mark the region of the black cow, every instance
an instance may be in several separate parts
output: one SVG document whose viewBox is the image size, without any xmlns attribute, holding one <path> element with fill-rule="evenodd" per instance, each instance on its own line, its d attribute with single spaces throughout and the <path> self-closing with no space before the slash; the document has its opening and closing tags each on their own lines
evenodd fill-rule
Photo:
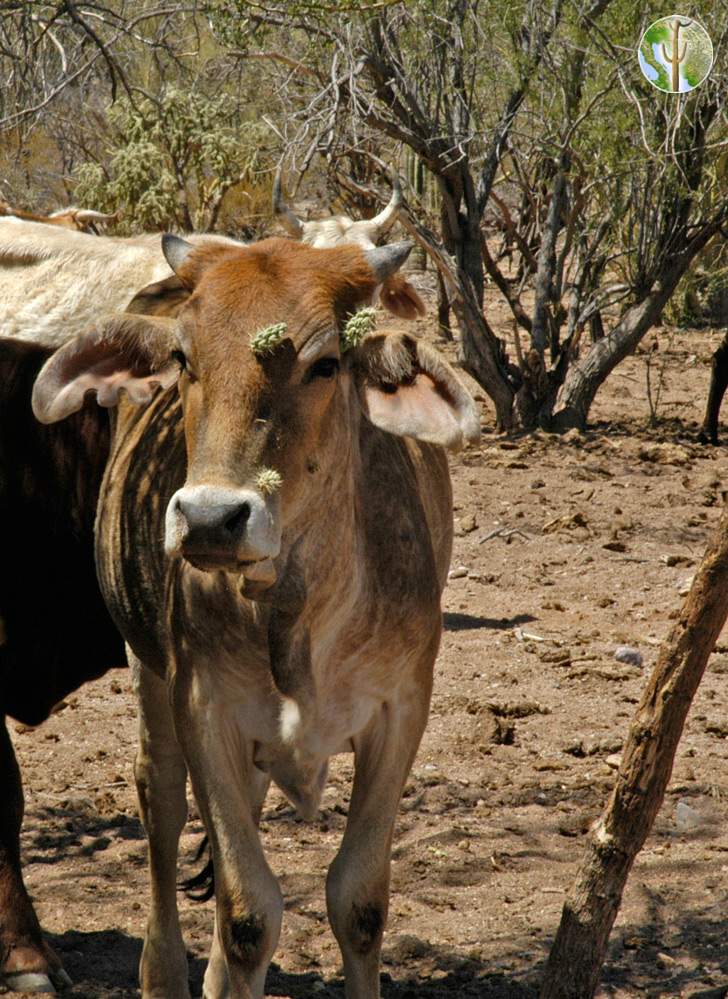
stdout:
<svg viewBox="0 0 728 999">
<path fill-rule="evenodd" d="M 6 715 L 33 726 L 47 719 L 54 705 L 84 682 L 101 676 L 108 668 L 125 664 L 124 645 L 108 614 L 98 588 L 93 555 L 93 528 L 100 485 L 109 448 L 109 413 L 91 403 L 68 420 L 47 427 L 36 422 L 29 401 L 36 374 L 52 351 L 19 341 L 0 339 L 0 658 L 0 932 L 0 984 L 17 991 L 50 991 L 69 983 L 60 961 L 43 939 L 37 918 L 23 883 L 20 861 L 19 836 L 23 813 L 23 794 L 20 773 L 5 724 Z"/>
<path fill-rule="evenodd" d="M 713 355 L 711 367 L 711 379 L 708 400 L 704 419 L 699 438 L 702 443 L 710 443 L 715 445 L 719 444 L 718 431 L 719 414 L 722 402 L 728 383 L 728 332 Z"/>
</svg>

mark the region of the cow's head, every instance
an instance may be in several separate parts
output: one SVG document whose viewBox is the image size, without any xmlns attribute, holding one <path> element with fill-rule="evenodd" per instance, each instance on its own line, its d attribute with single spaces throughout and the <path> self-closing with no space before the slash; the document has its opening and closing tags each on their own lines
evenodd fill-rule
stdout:
<svg viewBox="0 0 728 999">
<path fill-rule="evenodd" d="M 389 432 L 456 447 L 480 431 L 474 404 L 444 361 L 410 335 L 374 333 L 343 352 L 340 337 L 343 323 L 406 258 L 411 244 L 396 244 L 367 251 L 351 246 L 335 250 L 319 250 L 276 238 L 249 247 L 209 246 L 196 248 L 175 237 L 165 237 L 164 252 L 178 279 L 191 291 L 176 320 L 129 314 L 116 316 L 58 350 L 41 371 L 34 388 L 33 407 L 40 421 L 53 422 L 79 409 L 87 392 L 95 392 L 101 405 L 115 405 L 122 389 L 135 404 L 149 401 L 157 388 L 179 382 L 187 455 L 187 480 L 168 502 L 165 548 L 205 570 L 239 571 L 251 579 L 268 580 L 286 524 L 305 524 L 320 502 L 331 502 L 318 483 L 331 480 L 350 461 L 358 439 L 361 410 L 376 425 Z"/>
<path fill-rule="evenodd" d="M 357 220 L 341 215 L 316 220 L 302 221 L 283 199 L 280 170 L 276 174 L 273 189 L 273 209 L 282 226 L 296 239 L 315 248 L 329 248 L 340 245 L 357 245 L 366 251 L 374 248 L 396 221 L 402 206 L 402 194 L 398 179 L 395 174 L 391 199 L 383 210 L 371 219 Z M 412 319 L 425 314 L 425 306 L 414 286 L 400 274 L 392 274 L 382 282 L 377 291 L 379 299 L 384 308 L 400 318 Z"/>
</svg>

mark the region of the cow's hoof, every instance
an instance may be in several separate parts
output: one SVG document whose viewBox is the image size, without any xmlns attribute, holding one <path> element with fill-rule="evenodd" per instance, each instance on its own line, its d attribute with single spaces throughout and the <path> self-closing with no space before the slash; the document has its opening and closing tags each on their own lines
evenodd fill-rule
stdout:
<svg viewBox="0 0 728 999">
<path fill-rule="evenodd" d="M 35 971 L 16 972 L 0 974 L 0 991 L 4 991 L 22 993 L 55 994 L 68 988 L 72 985 L 72 979 L 62 967 L 47 973 Z"/>
<path fill-rule="evenodd" d="M 57 990 L 49 975 L 41 972 L 16 972 L 2 976 L 0 984 L 10 992 L 31 993 L 45 993 L 56 994 Z"/>
</svg>

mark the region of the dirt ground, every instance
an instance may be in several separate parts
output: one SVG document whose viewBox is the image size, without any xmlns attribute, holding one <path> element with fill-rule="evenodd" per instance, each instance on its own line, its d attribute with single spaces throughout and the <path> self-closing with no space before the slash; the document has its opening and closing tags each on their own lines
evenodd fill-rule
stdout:
<svg viewBox="0 0 728 999">
<path fill-rule="evenodd" d="M 390 920 L 384 946 L 382 988 L 384 999 L 519 999 L 533 995 L 588 828 L 608 795 L 636 701 L 720 512 L 728 482 L 724 448 L 701 447 L 694 442 L 707 390 L 710 356 L 722 332 L 656 330 L 660 350 L 652 359 L 652 390 L 664 375 L 656 428 L 649 427 L 645 352 L 626 360 L 597 398 L 589 432 L 515 439 L 493 433 L 493 412 L 485 401 L 482 444 L 453 459 L 456 529 L 452 576 L 444 597 L 445 625 L 430 722 L 403 798 L 394 847 Z M 137 995 L 136 976 L 148 898 L 144 836 L 138 817 L 131 769 L 135 746 L 135 708 L 128 673 L 117 669 L 74 695 L 37 731 L 10 725 L 25 779 L 27 810 L 23 839 L 25 873 L 41 919 L 75 984 L 69 994 L 77 999 L 128 999 Z M 688 722 L 663 810 L 631 876 L 603 974 L 600 996 L 723 997 L 728 993 L 728 771 L 728 726 L 723 691 L 728 670 L 728 633 L 717 646 Z M 272 791 L 264 811 L 261 838 L 287 898 L 283 934 L 267 984 L 270 996 L 343 997 L 339 954 L 325 917 L 324 874 L 343 832 L 352 772 L 350 757 L 335 758 L 319 821 L 299 823 L 280 793 Z M 212 904 L 179 899 L 194 995 L 199 995 L 212 926 Z M 182 869 L 187 873 L 202 828 L 190 801 L 190 819 L 182 844 Z M 614 660 L 618 645 L 634 646 L 644 657 L 641 667 Z"/>
</svg>

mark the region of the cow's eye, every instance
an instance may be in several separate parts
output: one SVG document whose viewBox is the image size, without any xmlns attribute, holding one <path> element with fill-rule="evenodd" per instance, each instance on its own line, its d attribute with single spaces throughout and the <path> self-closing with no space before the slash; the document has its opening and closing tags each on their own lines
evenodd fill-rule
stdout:
<svg viewBox="0 0 728 999">
<path fill-rule="evenodd" d="M 317 378 L 328 379 L 333 378 L 339 369 L 339 360 L 334 357 L 326 357 L 318 360 L 309 368 L 305 379 L 307 383 L 312 381 Z"/>
<path fill-rule="evenodd" d="M 182 350 L 178 349 L 172 351 L 171 357 L 179 364 L 183 372 L 185 372 L 190 382 L 193 383 L 197 381 L 197 379 L 194 373 L 191 369 L 187 360 L 186 356 Z"/>
</svg>

